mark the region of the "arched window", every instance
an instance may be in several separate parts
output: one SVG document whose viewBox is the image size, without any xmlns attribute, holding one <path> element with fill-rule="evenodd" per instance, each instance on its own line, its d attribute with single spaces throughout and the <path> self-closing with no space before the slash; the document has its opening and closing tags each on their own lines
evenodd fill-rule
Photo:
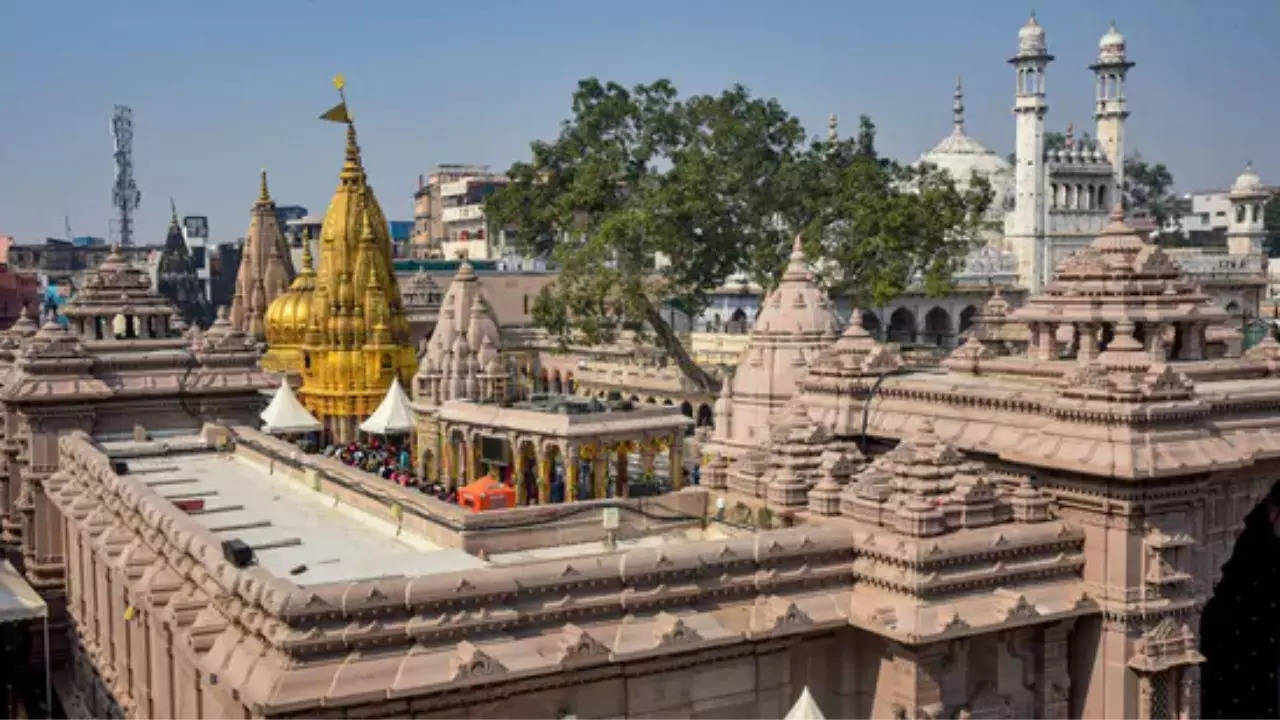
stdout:
<svg viewBox="0 0 1280 720">
<path fill-rule="evenodd" d="M 1252 222 L 1256 223 L 1260 221 L 1262 214 L 1262 203 L 1256 203 L 1251 207 L 1253 208 L 1252 215 Z"/>
<path fill-rule="evenodd" d="M 1076 184 L 1076 198 L 1075 209 L 1085 209 L 1086 205 L 1086 200 L 1084 194 L 1084 186 L 1081 184 Z"/>
<path fill-rule="evenodd" d="M 1057 208 L 1059 204 L 1058 196 L 1059 186 L 1055 183 L 1051 183 L 1051 192 L 1050 196 L 1051 200 L 1051 208 Z"/>
<path fill-rule="evenodd" d="M 958 330 L 962 333 L 966 332 L 973 324 L 973 320 L 977 313 L 977 308 L 972 305 L 966 307 L 961 311 Z"/>
</svg>

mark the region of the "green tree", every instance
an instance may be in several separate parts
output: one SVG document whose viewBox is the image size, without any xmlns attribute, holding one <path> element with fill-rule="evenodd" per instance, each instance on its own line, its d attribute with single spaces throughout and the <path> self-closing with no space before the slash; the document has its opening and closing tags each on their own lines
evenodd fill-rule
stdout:
<svg viewBox="0 0 1280 720">
<path fill-rule="evenodd" d="M 792 234 L 803 229 L 809 257 L 823 257 L 824 277 L 833 289 L 884 300 L 920 271 L 931 289 L 940 288 L 941 270 L 967 250 L 969 221 L 983 210 L 991 194 L 981 181 L 974 192 L 962 193 L 937 169 L 906 170 L 875 155 L 873 123 L 863 117 L 856 137 L 833 143 L 808 143 L 802 125 L 775 101 L 756 98 L 739 85 L 720 94 L 680 98 L 668 80 L 631 88 L 590 78 L 580 82 L 573 96 L 571 118 L 563 122 L 557 139 L 532 143 L 532 159 L 512 165 L 509 184 L 487 199 L 486 214 L 497 226 L 514 228 L 521 251 L 549 255 L 559 267 L 558 279 L 535 299 L 534 320 L 564 342 L 607 343 L 622 329 L 650 335 L 695 384 L 714 390 L 717 381 L 695 364 L 661 312 L 666 305 L 694 315 L 706 307 L 709 292 L 740 271 L 771 287 L 783 265 Z M 652 261 L 659 253 L 670 262 L 656 267 Z"/>
<path fill-rule="evenodd" d="M 1147 163 L 1138 152 L 1126 157 L 1124 165 L 1125 178 L 1124 187 L 1124 201 L 1126 209 L 1143 209 L 1149 214 L 1157 229 L 1157 233 L 1180 235 L 1181 200 L 1173 193 L 1173 178 L 1171 173 L 1163 163 Z M 1178 229 L 1169 234 L 1165 229 L 1166 225 L 1172 222 Z"/>
</svg>

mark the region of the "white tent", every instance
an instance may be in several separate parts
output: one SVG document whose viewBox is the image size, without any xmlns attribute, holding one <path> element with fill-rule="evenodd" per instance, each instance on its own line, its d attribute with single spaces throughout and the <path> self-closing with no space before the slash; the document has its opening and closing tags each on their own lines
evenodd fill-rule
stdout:
<svg viewBox="0 0 1280 720">
<path fill-rule="evenodd" d="M 268 406 L 260 415 L 264 423 L 264 430 L 269 433 L 301 433 L 321 430 L 321 424 L 300 402 L 294 394 L 286 379 L 282 379 L 281 385 L 277 390 Z"/>
<path fill-rule="evenodd" d="M 825 720 L 825 716 L 813 698 L 807 686 L 805 686 L 796 702 L 783 720 Z"/>
<path fill-rule="evenodd" d="M 367 433 L 379 435 L 406 433 L 413 429 L 413 415 L 409 405 L 409 399 L 395 377 L 393 381 L 380 405 L 360 426 L 360 430 Z"/>
</svg>

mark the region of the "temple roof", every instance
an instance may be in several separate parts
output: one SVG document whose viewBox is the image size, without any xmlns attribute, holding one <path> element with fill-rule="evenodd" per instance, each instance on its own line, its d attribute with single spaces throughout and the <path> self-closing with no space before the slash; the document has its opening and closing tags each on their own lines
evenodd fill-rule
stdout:
<svg viewBox="0 0 1280 720">
<path fill-rule="evenodd" d="M 177 311 L 168 300 L 152 289 L 150 279 L 144 270 L 129 263 L 121 253 L 119 246 L 113 246 L 109 255 L 98 267 L 88 273 L 83 288 L 61 308 L 60 313 L 71 319 L 101 317 L 112 318 L 117 315 L 134 316 L 174 315 Z"/>
<path fill-rule="evenodd" d="M 1227 314 L 1209 301 L 1209 297 L 1185 277 L 1181 267 L 1160 248 L 1147 242 L 1124 221 L 1122 209 L 1117 205 L 1112 210 L 1109 223 L 1091 244 L 1064 259 L 1043 294 L 1029 298 L 1025 305 L 1010 315 L 1011 320 L 1021 322 L 1041 321 L 1052 322 L 1140 320 L 1146 322 L 1189 320 L 1223 322 L 1229 319 Z"/>
</svg>

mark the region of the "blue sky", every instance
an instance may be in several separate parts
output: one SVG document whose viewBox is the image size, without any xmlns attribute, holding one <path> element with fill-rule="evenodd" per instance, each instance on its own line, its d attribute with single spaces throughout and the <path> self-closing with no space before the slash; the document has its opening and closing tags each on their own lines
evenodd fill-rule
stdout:
<svg viewBox="0 0 1280 720">
<path fill-rule="evenodd" d="M 140 242 L 162 242 L 172 194 L 181 214 L 208 214 L 216 241 L 244 235 L 260 168 L 267 167 L 275 200 L 322 211 L 335 185 L 343 146 L 341 127 L 315 118 L 336 101 L 329 78 L 343 71 L 372 183 L 389 218 L 409 219 L 417 176 L 438 162 L 481 162 L 501 169 L 528 155 L 529 140 L 554 136 L 577 79 L 592 75 L 629 84 L 667 77 L 684 93 L 714 92 L 739 82 L 758 95 L 776 97 L 816 135 L 824 134 L 827 113 L 836 112 L 847 132 L 865 112 L 879 125 L 881 151 L 910 161 L 950 131 L 950 93 L 957 74 L 964 77 L 969 132 L 1002 155 L 1013 146 L 1011 55 L 1029 7 L 1017 2 L 780 2 L 690 0 L 625 3 L 553 1 L 456 3 L 329 0 L 187 2 L 136 0 L 123 3 L 0 1 L 0 177 L 0 230 L 26 243 L 61 234 L 66 213 L 76 234 L 106 235 L 112 172 L 109 118 L 114 102 L 134 108 L 136 177 L 144 197 L 137 225 Z M 1048 71 L 1049 128 L 1091 128 L 1093 87 L 1090 70 L 1099 38 L 1113 17 L 1126 36 L 1131 60 L 1129 146 L 1170 165 L 1180 190 L 1226 186 L 1250 159 L 1268 183 L 1280 183 L 1280 84 L 1280 4 L 1273 0 L 1108 2 L 1077 0 L 1037 8 L 1055 60 Z"/>
</svg>

